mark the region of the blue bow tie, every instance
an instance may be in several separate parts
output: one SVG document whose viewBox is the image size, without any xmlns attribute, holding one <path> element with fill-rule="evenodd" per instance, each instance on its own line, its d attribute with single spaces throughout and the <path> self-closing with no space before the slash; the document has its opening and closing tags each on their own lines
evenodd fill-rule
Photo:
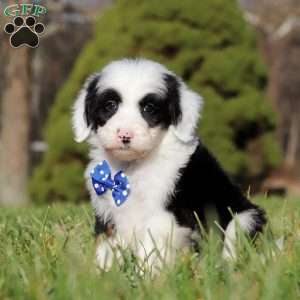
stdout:
<svg viewBox="0 0 300 300">
<path fill-rule="evenodd" d="M 114 179 L 111 178 L 111 171 L 108 163 L 104 160 L 94 168 L 90 174 L 92 181 L 93 186 L 95 191 L 99 196 L 104 194 L 108 189 L 112 190 L 112 195 L 116 205 L 119 206 L 125 202 L 129 195 L 130 191 L 130 187 L 129 182 L 123 171 L 119 171 L 114 177 Z"/>
</svg>

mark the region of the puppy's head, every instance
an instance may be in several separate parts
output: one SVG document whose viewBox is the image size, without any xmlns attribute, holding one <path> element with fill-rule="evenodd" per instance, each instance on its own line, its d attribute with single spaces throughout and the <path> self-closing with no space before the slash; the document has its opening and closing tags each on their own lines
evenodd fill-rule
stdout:
<svg viewBox="0 0 300 300">
<path fill-rule="evenodd" d="M 88 138 L 92 145 L 103 147 L 111 155 L 120 161 L 130 161 L 144 157 L 159 144 L 168 130 L 172 130 L 181 142 L 189 142 L 194 138 L 194 134 L 202 101 L 200 96 L 189 90 L 181 80 L 163 66 L 152 61 L 139 59 L 135 60 L 126 59 L 113 62 L 105 67 L 102 72 L 94 75 L 87 80 L 75 103 L 73 113 L 73 126 L 76 141 L 81 142 Z"/>
</svg>

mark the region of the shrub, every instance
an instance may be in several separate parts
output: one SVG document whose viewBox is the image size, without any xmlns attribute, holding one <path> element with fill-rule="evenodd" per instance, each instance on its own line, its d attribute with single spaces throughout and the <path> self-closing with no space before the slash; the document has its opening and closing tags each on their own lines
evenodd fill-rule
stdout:
<svg viewBox="0 0 300 300">
<path fill-rule="evenodd" d="M 171 0 L 157 1 L 128 0 L 119 2 L 103 14 L 96 23 L 94 36 L 82 52 L 69 79 L 59 93 L 48 120 L 45 130 L 45 136 L 49 149 L 40 165 L 36 169 L 30 185 L 31 195 L 35 201 L 50 201 L 57 200 L 78 202 L 84 198 L 83 173 L 87 155 L 86 145 L 74 144 L 70 123 L 70 108 L 85 78 L 112 60 L 124 57 L 144 57 L 161 62 L 178 74 L 195 90 L 205 97 L 205 106 L 199 130 L 202 139 L 230 173 L 244 183 L 262 176 L 279 161 L 278 147 L 273 137 L 273 132 L 275 125 L 275 117 L 263 95 L 266 84 L 266 71 L 255 48 L 255 40 L 253 34 L 244 21 L 235 0 Z"/>
</svg>

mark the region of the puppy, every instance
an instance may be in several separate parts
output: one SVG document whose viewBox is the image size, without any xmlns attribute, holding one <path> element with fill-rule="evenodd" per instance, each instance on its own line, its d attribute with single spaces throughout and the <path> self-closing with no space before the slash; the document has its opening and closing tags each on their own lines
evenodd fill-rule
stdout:
<svg viewBox="0 0 300 300">
<path fill-rule="evenodd" d="M 91 147 L 90 154 L 90 161 L 85 174 L 87 185 L 96 217 L 95 235 L 106 234 L 106 238 L 101 241 L 96 252 L 97 261 L 101 268 L 107 270 L 112 266 L 114 256 L 121 261 L 121 249 L 130 249 L 141 263 L 145 263 L 152 268 L 160 268 L 163 261 L 169 263 L 173 262 L 178 251 L 191 245 L 195 237 L 200 235 L 199 221 L 205 229 L 210 224 L 207 212 L 214 212 L 215 220 L 224 231 L 224 242 L 223 257 L 228 258 L 235 258 L 236 223 L 252 237 L 261 232 L 266 221 L 264 211 L 249 201 L 231 181 L 211 154 L 196 135 L 197 124 L 202 105 L 202 98 L 187 87 L 180 78 L 160 64 L 144 59 L 123 59 L 109 64 L 100 72 L 90 77 L 86 82 L 73 107 L 73 126 L 76 142 L 87 140 Z M 104 160 L 108 162 L 113 175 L 121 170 L 126 174 L 130 185 L 130 194 L 124 203 L 118 207 L 109 190 L 100 197 L 95 191 L 90 175 L 96 165 Z"/>
</svg>

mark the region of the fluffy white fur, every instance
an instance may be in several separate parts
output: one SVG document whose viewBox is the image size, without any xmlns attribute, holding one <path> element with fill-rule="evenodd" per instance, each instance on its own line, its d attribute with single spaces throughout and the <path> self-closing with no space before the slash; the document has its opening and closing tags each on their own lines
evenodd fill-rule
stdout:
<svg viewBox="0 0 300 300">
<path fill-rule="evenodd" d="M 246 232 L 250 232 L 252 228 L 255 224 L 255 220 L 254 216 L 258 213 L 257 212 L 256 210 L 251 209 L 238 214 L 237 215 L 233 217 L 235 218 L 231 220 L 226 229 L 225 234 L 224 246 L 222 255 L 225 259 L 229 260 L 236 259 L 236 249 L 235 244 L 237 236 L 238 230 L 242 230 Z"/>
<path fill-rule="evenodd" d="M 195 151 L 198 141 L 194 138 L 202 102 L 201 97 L 192 91 L 182 82 L 180 89 L 182 118 L 178 126 L 171 126 L 167 131 L 159 128 L 149 128 L 139 112 L 137 102 L 148 93 L 162 93 L 166 90 L 162 74 L 171 72 L 161 65 L 147 60 L 122 60 L 111 63 L 103 69 L 98 87 L 99 91 L 106 88 L 114 88 L 121 94 L 123 102 L 118 111 L 105 125 L 94 132 L 88 127 L 84 115 L 84 101 L 86 94 L 86 86 L 84 87 L 74 105 L 73 126 L 75 133 L 76 141 L 80 142 L 86 139 L 91 146 L 90 156 L 91 160 L 86 170 L 85 175 L 93 206 L 97 215 L 107 220 L 112 216 L 117 230 L 117 235 L 100 244 L 97 250 L 97 258 L 99 265 L 103 268 L 108 269 L 113 261 L 112 257 L 117 244 L 124 248 L 129 248 L 143 261 L 150 261 L 151 265 L 159 265 L 159 256 L 156 250 L 160 251 L 165 259 L 171 263 L 177 250 L 185 246 L 191 233 L 191 229 L 180 227 L 176 224 L 175 217 L 163 208 L 169 192 L 174 190 L 178 170 L 186 165 L 191 155 Z M 131 194 L 128 200 L 120 207 L 116 206 L 109 192 L 99 198 L 94 191 L 89 175 L 91 170 L 102 160 L 107 160 L 111 166 L 113 174 L 122 169 L 128 176 L 131 187 Z M 120 151 L 116 133 L 117 129 L 129 130 L 134 133 L 134 138 L 130 149 Z M 233 225 L 229 225 L 227 242 L 232 239 Z M 243 216 L 242 221 L 248 222 Z"/>
<path fill-rule="evenodd" d="M 172 246 L 174 250 L 179 249 L 184 246 L 190 233 L 190 229 L 184 229 L 177 226 L 174 216 L 170 213 L 166 212 L 164 208 L 164 202 L 167 198 L 168 192 L 174 188 L 175 179 L 178 169 L 184 166 L 195 149 L 196 144 L 186 145 L 177 141 L 177 139 L 172 132 L 168 132 L 159 146 L 144 159 L 126 164 L 116 161 L 110 160 L 113 172 L 114 173 L 120 169 L 124 169 L 130 181 L 131 189 L 130 199 L 121 206 L 117 208 L 109 192 L 100 198 L 95 193 L 89 177 L 90 172 L 100 160 L 107 159 L 106 154 L 97 149 L 91 151 L 92 160 L 89 165 L 86 172 L 87 184 L 90 191 L 93 206 L 97 214 L 107 220 L 112 216 L 115 222 L 118 234 L 117 239 L 121 240 L 123 245 L 130 248 L 140 257 L 142 261 L 157 247 L 160 251 L 164 250 L 167 240 L 171 238 L 172 232 Z M 170 253 L 165 256 L 174 256 Z M 115 244 L 114 240 L 109 242 Z M 152 237 L 156 244 L 153 244 Z M 98 262 L 103 266 L 103 262 Z"/>
</svg>

